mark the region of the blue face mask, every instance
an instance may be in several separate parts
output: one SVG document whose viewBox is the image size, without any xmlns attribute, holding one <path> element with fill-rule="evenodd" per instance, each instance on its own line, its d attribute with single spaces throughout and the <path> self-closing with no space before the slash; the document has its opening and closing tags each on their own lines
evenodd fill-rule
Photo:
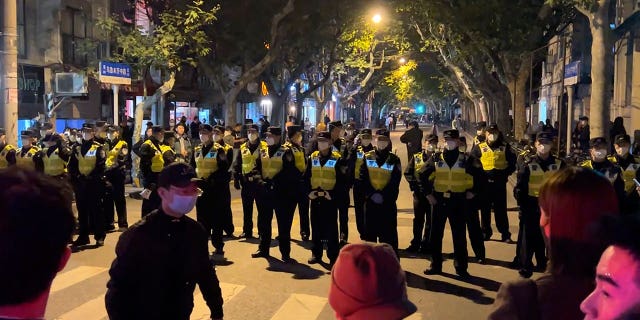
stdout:
<svg viewBox="0 0 640 320">
<path fill-rule="evenodd" d="M 173 194 L 172 197 L 172 201 L 168 205 L 169 207 L 174 213 L 184 215 L 188 214 L 195 206 L 198 197 L 194 195 L 190 195 L 186 196 Z"/>
</svg>

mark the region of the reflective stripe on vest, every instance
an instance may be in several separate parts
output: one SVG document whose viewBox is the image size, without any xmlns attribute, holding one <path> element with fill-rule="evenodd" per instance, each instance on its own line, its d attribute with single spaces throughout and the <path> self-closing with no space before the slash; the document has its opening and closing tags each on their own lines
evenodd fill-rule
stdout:
<svg viewBox="0 0 640 320">
<path fill-rule="evenodd" d="M 297 148 L 293 148 L 290 150 L 292 150 L 296 167 L 301 173 L 306 171 L 306 164 L 305 153 L 303 149 Z"/>
<path fill-rule="evenodd" d="M 154 151 L 154 155 L 151 160 L 151 171 L 155 173 L 157 173 L 161 172 L 164 167 L 164 162 L 163 153 L 168 150 L 166 149 L 170 147 L 162 148 L 166 146 L 160 145 L 160 149 L 159 150 L 151 140 L 148 140 L 143 143 L 149 145 Z"/>
<path fill-rule="evenodd" d="M 242 144 L 240 148 L 241 153 L 242 165 L 242 173 L 247 174 L 251 172 L 255 167 L 257 158 L 262 149 L 268 148 L 266 142 L 260 141 L 260 143 L 254 152 L 252 153 L 246 143 Z"/>
<path fill-rule="evenodd" d="M 421 171 L 425 166 L 424 155 L 422 152 L 415 154 L 413 158 L 414 160 L 414 175 L 417 180 L 419 180 L 419 176 L 421 172 Z"/>
<path fill-rule="evenodd" d="M 7 160 L 7 156 L 10 151 L 15 150 L 15 149 L 12 145 L 8 144 L 2 149 L 4 150 L 0 151 L 0 169 L 5 168 L 6 168 L 9 166 L 9 162 Z"/>
<path fill-rule="evenodd" d="M 479 147 L 482 153 L 481 158 L 481 162 L 484 170 L 487 171 L 495 169 L 502 170 L 506 169 L 508 165 L 507 166 L 506 153 L 505 154 L 506 146 L 501 146 L 495 150 L 491 149 L 486 142 L 484 142 L 479 144 Z"/>
<path fill-rule="evenodd" d="M 39 151 L 39 148 L 32 146 L 23 156 L 22 152 L 22 148 L 18 149 L 16 153 L 16 165 L 21 168 L 30 169 L 35 169 L 35 164 L 33 160 L 33 156 Z"/>
<path fill-rule="evenodd" d="M 465 164 L 466 158 L 461 154 L 453 167 L 449 167 L 441 155 L 441 160 L 436 163 L 435 173 L 434 188 L 436 192 L 456 192 L 461 193 L 473 188 L 473 177 L 466 173 Z"/>
<path fill-rule="evenodd" d="M 382 166 L 378 166 L 377 162 L 375 158 L 375 153 L 368 153 L 365 160 L 365 163 L 368 169 L 369 177 L 369 181 L 375 190 L 380 191 L 384 189 L 389 182 L 391 178 L 391 174 L 395 166 L 394 164 L 388 164 L 388 158 Z"/>
<path fill-rule="evenodd" d="M 123 148 L 128 148 L 128 146 L 126 142 L 122 140 L 120 140 L 115 146 L 115 147 L 110 150 L 107 155 L 106 163 L 106 167 L 112 167 L 115 163 Z"/>
<path fill-rule="evenodd" d="M 579 164 L 579 166 L 593 170 L 597 173 L 605 177 L 613 184 L 614 184 L 618 176 L 618 173 L 615 173 L 610 170 L 613 168 L 607 168 L 603 169 L 606 170 L 603 172 L 599 170 L 595 170 L 593 166 L 592 160 L 586 160 Z"/>
<path fill-rule="evenodd" d="M 636 178 L 636 173 L 639 168 L 640 168 L 640 164 L 636 164 L 632 163 L 623 171 L 623 176 L 625 187 L 626 192 L 629 193 L 633 192 L 636 188 L 635 181 L 634 183 L 633 179 Z"/>
<path fill-rule="evenodd" d="M 560 169 L 561 161 L 557 159 L 555 163 L 548 166 L 547 171 L 543 171 L 542 167 L 538 163 L 534 162 L 530 163 L 528 166 L 530 173 L 528 185 L 528 195 L 532 197 L 538 197 L 540 188 L 549 177 L 552 173 Z"/>
<path fill-rule="evenodd" d="M 323 167 L 319 157 L 319 151 L 315 151 L 311 156 L 311 179 L 310 177 L 311 188 L 315 190 L 319 188 L 326 191 L 329 191 L 334 189 L 336 182 L 336 168 L 335 168 L 337 161 L 339 158 L 335 156 L 337 154 L 332 152 L 331 158 L 327 160 Z"/>
<path fill-rule="evenodd" d="M 213 145 L 207 154 L 202 154 L 202 146 L 197 146 L 194 151 L 195 151 L 196 174 L 198 178 L 205 179 L 209 177 L 213 173 L 218 170 L 217 158 L 218 154 L 218 150 Z"/>
<path fill-rule="evenodd" d="M 63 160 L 59 156 L 59 150 L 56 150 L 47 157 L 48 148 L 43 150 L 43 155 L 44 173 L 50 176 L 57 176 L 61 175 L 65 173 L 65 164 Z"/>
<path fill-rule="evenodd" d="M 96 144 L 92 144 L 91 148 L 87 152 L 84 156 L 81 153 L 81 146 L 77 146 L 77 150 L 78 168 L 80 173 L 85 176 L 89 175 L 94 169 L 96 164 L 97 158 L 97 150 L 100 145 Z"/>
<path fill-rule="evenodd" d="M 262 174 L 263 178 L 268 179 L 272 179 L 282 170 L 283 166 L 283 157 L 285 150 L 281 148 L 276 151 L 273 156 L 269 157 L 269 153 L 268 149 L 263 149 L 261 152 L 261 156 Z"/>
</svg>

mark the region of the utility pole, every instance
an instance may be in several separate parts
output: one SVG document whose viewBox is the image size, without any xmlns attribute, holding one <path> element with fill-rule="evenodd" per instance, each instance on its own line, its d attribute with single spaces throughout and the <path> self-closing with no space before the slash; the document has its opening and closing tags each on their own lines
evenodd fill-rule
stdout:
<svg viewBox="0 0 640 320">
<path fill-rule="evenodd" d="M 3 9 L 2 50 L 2 64 L 1 68 L 2 76 L 0 86 L 0 126 L 5 127 L 6 133 L 7 143 L 16 145 L 17 141 L 18 105 L 17 70 L 18 70 L 17 59 L 17 1 L 3 1 L 4 5 Z"/>
</svg>

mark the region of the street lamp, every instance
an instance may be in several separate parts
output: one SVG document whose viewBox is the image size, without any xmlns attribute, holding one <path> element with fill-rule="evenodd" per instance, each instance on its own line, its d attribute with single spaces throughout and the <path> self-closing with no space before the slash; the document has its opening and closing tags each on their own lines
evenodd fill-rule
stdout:
<svg viewBox="0 0 640 320">
<path fill-rule="evenodd" d="M 381 14 L 377 13 L 373 15 L 372 19 L 373 23 L 378 24 L 382 21 L 382 17 Z"/>
</svg>

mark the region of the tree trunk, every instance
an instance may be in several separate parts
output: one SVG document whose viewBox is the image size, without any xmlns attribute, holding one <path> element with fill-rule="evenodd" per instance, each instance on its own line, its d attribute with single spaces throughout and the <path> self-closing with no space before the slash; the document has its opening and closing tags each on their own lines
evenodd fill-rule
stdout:
<svg viewBox="0 0 640 320">
<path fill-rule="evenodd" d="M 514 126 L 514 132 L 515 138 L 519 141 L 525 137 L 526 125 L 526 118 L 525 97 L 527 86 L 527 82 L 529 75 L 529 68 L 523 65 L 520 69 L 520 71 L 514 79 L 510 82 L 509 86 L 512 100 L 514 104 L 513 108 L 514 112 L 513 118 Z"/>
<path fill-rule="evenodd" d="M 612 87 L 611 78 L 613 55 L 612 51 L 613 35 L 608 22 L 610 4 L 612 0 L 597 0 L 597 6 L 589 17 L 591 34 L 593 39 L 591 49 L 592 58 L 591 73 L 592 82 L 591 87 L 590 110 L 590 130 L 591 137 L 606 137 L 608 133 L 609 122 L 610 118 L 610 92 Z"/>
<path fill-rule="evenodd" d="M 487 102 L 483 97 L 479 97 L 481 98 L 473 99 L 474 103 L 479 110 L 480 112 L 481 117 L 481 121 L 489 122 Z"/>
</svg>

